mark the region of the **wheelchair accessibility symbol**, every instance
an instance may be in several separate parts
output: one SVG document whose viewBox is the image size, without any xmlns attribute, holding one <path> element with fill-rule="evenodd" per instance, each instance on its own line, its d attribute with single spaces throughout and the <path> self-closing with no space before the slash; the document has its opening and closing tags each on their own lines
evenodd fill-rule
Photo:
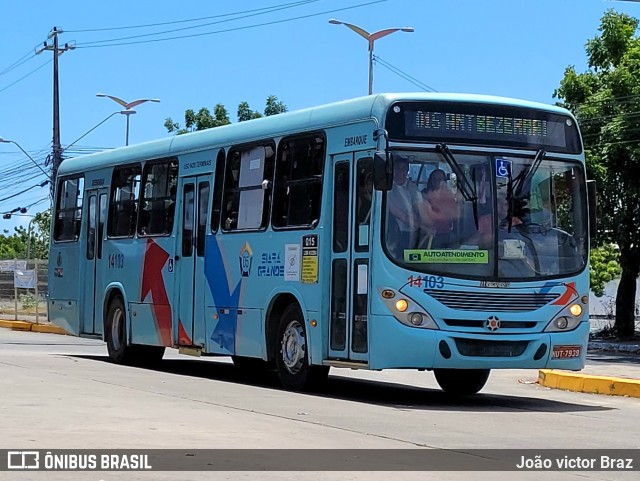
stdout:
<svg viewBox="0 0 640 481">
<path fill-rule="evenodd" d="M 496 159 L 496 177 L 508 177 L 512 171 L 511 166 L 511 161 L 504 159 Z"/>
</svg>

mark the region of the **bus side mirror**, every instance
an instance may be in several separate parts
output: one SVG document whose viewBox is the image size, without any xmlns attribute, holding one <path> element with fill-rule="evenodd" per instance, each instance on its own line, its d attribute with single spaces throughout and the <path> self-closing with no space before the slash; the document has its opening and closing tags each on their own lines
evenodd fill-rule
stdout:
<svg viewBox="0 0 640 481">
<path fill-rule="evenodd" d="M 393 184 L 393 156 L 390 152 L 384 151 L 375 152 L 374 161 L 374 189 L 381 191 L 387 191 L 391 189 Z"/>
<path fill-rule="evenodd" d="M 596 182 L 593 180 L 589 180 L 586 182 L 587 188 L 588 210 L 589 214 L 589 228 L 591 243 L 593 243 L 597 237 L 597 218 L 596 214 L 597 204 L 597 197 Z"/>
</svg>

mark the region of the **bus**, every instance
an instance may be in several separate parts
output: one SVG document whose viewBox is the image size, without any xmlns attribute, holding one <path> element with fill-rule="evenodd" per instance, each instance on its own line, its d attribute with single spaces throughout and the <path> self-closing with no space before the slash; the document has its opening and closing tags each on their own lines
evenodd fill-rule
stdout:
<svg viewBox="0 0 640 481">
<path fill-rule="evenodd" d="M 492 369 L 547 368 L 579 370 L 584 367 L 588 336 L 589 244 L 595 222 L 592 190 L 586 178 L 584 149 L 575 117 L 560 107 L 500 97 L 456 94 L 377 94 L 64 160 L 57 175 L 51 241 L 48 309 L 51 321 L 75 335 L 104 339 L 111 359 L 118 364 L 160 361 L 167 346 L 189 355 L 230 356 L 238 367 L 249 371 L 274 368 L 285 389 L 308 390 L 325 380 L 330 368 L 432 370 L 441 389 L 453 395 L 475 394 L 483 388 Z"/>
</svg>

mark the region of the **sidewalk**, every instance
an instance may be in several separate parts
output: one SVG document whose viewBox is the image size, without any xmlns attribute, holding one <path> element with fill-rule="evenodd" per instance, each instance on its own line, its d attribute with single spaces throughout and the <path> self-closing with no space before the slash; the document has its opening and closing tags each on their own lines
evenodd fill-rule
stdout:
<svg viewBox="0 0 640 481">
<path fill-rule="evenodd" d="M 35 321 L 25 320 L 20 320 L 16 321 L 14 320 L 0 319 L 0 328 L 8 328 L 14 330 L 37 332 L 56 334 L 67 334 L 66 331 L 58 326 L 48 322 L 43 322 L 35 323 Z"/>
<path fill-rule="evenodd" d="M 547 370 L 539 370 L 538 383 L 548 388 L 588 393 L 615 395 L 640 398 L 640 342 L 610 342 L 598 341 L 589 343 L 589 351 L 585 368 L 581 371 Z M 18 321 L 0 319 L 0 328 L 8 328 L 14 330 L 59 334 L 68 334 L 63 329 L 49 322 L 42 322 L 37 324 L 31 320 L 22 320 Z"/>
<path fill-rule="evenodd" d="M 628 341 L 624 342 L 601 340 L 594 340 L 589 342 L 588 347 L 587 364 L 581 372 L 543 369 L 539 371 L 538 384 L 549 388 L 596 394 L 605 394 L 640 398 L 640 341 Z M 611 321 L 591 319 L 591 333 L 598 332 L 608 325 Z"/>
</svg>

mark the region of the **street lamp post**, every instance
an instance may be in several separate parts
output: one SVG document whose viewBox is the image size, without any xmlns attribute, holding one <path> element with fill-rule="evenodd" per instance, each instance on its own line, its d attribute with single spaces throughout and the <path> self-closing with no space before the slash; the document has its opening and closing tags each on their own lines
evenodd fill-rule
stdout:
<svg viewBox="0 0 640 481">
<path fill-rule="evenodd" d="M 353 24 L 334 19 L 330 19 L 329 23 L 337 25 L 344 25 L 364 38 L 368 41 L 369 59 L 369 95 L 372 95 L 373 91 L 373 52 L 375 40 L 379 39 L 398 31 L 407 32 L 414 32 L 414 27 L 404 27 L 384 29 L 370 34 L 369 32 Z"/>
<path fill-rule="evenodd" d="M 117 97 L 101 93 L 96 94 L 97 97 L 105 97 L 109 98 L 117 103 L 126 109 L 118 112 L 126 116 L 126 141 L 125 145 L 128 145 L 129 141 L 129 135 L 130 115 L 137 113 L 133 108 L 143 103 L 148 102 L 160 102 L 160 99 L 138 99 L 131 102 L 127 102 Z"/>
<path fill-rule="evenodd" d="M 14 141 L 0 137 L 0 143 L 9 143 L 13 144 L 19 148 L 40 170 L 44 173 L 47 178 L 47 179 L 51 180 L 51 176 L 43 169 L 41 165 L 36 162 L 21 145 Z"/>
</svg>

